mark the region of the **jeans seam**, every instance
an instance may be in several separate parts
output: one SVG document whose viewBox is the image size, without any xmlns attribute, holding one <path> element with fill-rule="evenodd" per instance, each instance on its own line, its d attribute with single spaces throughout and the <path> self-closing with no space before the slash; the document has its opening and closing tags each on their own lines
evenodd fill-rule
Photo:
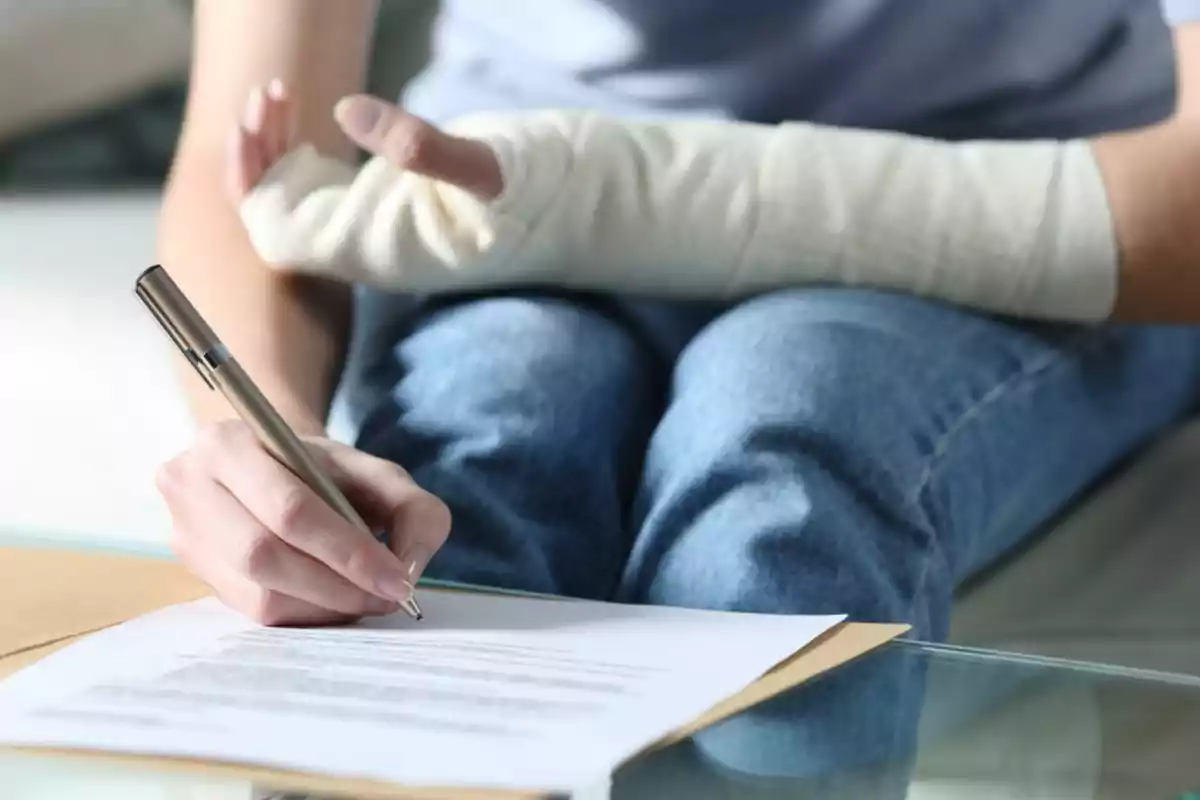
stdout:
<svg viewBox="0 0 1200 800">
<path fill-rule="evenodd" d="M 952 446 L 962 432 L 975 422 L 991 407 L 1010 394 L 1018 385 L 1066 364 L 1070 358 L 1102 342 L 1106 337 L 1095 330 L 1087 330 L 1076 335 L 1063 344 L 1041 358 L 1024 365 L 999 381 L 961 414 L 938 438 L 917 480 L 908 503 L 912 506 L 918 505 L 941 467 Z"/>
<path fill-rule="evenodd" d="M 931 536 L 930 541 L 931 545 L 929 558 L 924 559 L 918 578 L 914 587 L 914 596 L 911 601 L 914 609 L 919 608 L 922 619 L 910 619 L 909 623 L 917 629 L 919 637 L 923 638 L 933 636 L 934 632 L 930 630 L 933 621 L 929 619 L 929 604 L 926 589 L 929 573 L 935 559 L 945 562 L 945 554 L 941 547 L 937 546 L 937 540 L 935 536 Z"/>
</svg>

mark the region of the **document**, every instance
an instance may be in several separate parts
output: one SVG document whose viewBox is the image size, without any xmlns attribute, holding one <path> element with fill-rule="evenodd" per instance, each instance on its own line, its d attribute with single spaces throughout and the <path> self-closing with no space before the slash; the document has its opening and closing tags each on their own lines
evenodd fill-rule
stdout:
<svg viewBox="0 0 1200 800">
<path fill-rule="evenodd" d="M 292 629 L 260 627 L 210 598 L 164 609 L 89 636 L 0 683 L 0 744 L 184 757 L 410 785 L 561 791 L 595 783 L 637 752 L 729 697 L 842 621 L 842 617 L 745 614 L 432 590 L 421 595 L 426 618 L 418 623 L 401 614 L 340 628 Z"/>
</svg>

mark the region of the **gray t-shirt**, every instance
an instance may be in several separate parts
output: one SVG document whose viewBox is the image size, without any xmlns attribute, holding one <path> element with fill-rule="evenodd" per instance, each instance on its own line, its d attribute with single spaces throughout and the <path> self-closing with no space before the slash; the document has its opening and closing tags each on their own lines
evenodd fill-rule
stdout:
<svg viewBox="0 0 1200 800">
<path fill-rule="evenodd" d="M 476 110 L 575 107 L 632 115 L 704 115 L 769 122 L 791 119 L 898 130 L 946 138 L 1076 136 L 1155 122 L 1170 113 L 1175 101 L 1174 54 L 1168 24 L 1200 19 L 1200 0 L 443 0 L 430 67 L 410 87 L 404 100 L 412 111 L 438 121 Z"/>
</svg>

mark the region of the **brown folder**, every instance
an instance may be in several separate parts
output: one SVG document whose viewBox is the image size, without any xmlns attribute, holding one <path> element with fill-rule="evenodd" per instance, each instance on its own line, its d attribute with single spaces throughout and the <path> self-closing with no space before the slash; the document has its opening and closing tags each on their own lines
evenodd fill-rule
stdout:
<svg viewBox="0 0 1200 800">
<path fill-rule="evenodd" d="M 5 609 L 0 624 L 0 679 L 64 647 L 80 637 L 172 604 L 194 600 L 207 595 L 207 588 L 173 562 L 151 558 L 32 548 L 0 548 L 0 608 Z M 740 692 L 661 740 L 650 749 L 664 747 L 858 657 L 907 632 L 908 626 L 848 623 L 838 626 Z M 214 777 L 239 779 L 269 789 L 358 798 L 404 798 L 410 800 L 483 800 L 542 797 L 539 793 L 399 787 L 372 782 L 299 774 L 255 767 L 177 759 L 70 753 L 71 758 L 94 758 L 127 763 L 149 771 L 176 770 L 201 771 Z"/>
</svg>

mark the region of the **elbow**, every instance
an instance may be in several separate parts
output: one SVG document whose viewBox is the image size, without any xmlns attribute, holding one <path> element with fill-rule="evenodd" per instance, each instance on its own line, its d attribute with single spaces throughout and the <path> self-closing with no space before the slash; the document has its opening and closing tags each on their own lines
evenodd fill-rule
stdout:
<svg viewBox="0 0 1200 800">
<path fill-rule="evenodd" d="M 1111 317 L 1112 321 L 1119 323 L 1189 325 L 1200 323 L 1200 252 L 1190 248 L 1174 253 L 1165 253 L 1152 260 L 1125 261 L 1121 268 L 1116 300 Z"/>
</svg>

